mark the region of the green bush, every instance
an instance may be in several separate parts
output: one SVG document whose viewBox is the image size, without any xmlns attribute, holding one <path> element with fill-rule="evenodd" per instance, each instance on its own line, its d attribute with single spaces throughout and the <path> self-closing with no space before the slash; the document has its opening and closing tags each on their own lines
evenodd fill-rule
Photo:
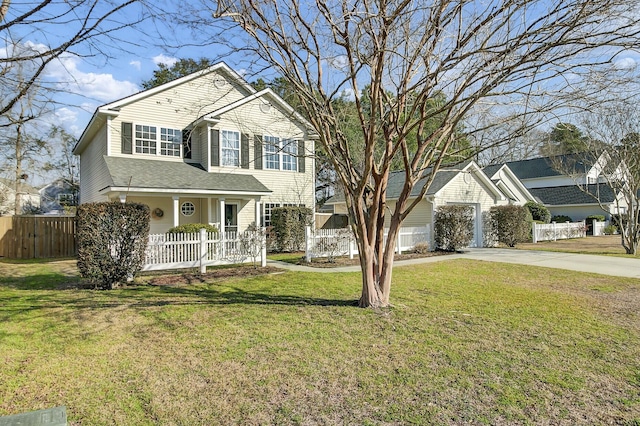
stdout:
<svg viewBox="0 0 640 426">
<path fill-rule="evenodd" d="M 556 215 L 551 218 L 551 222 L 562 223 L 569 222 L 573 222 L 572 218 L 566 215 Z"/>
<path fill-rule="evenodd" d="M 473 239 L 474 221 L 474 209 L 470 206 L 451 205 L 449 206 L 442 206 L 437 209 L 435 216 L 434 226 L 435 234 L 435 244 L 437 249 L 447 251 L 459 251 L 470 244 Z"/>
<path fill-rule="evenodd" d="M 82 276 L 95 282 L 98 287 L 111 290 L 117 283 L 121 283 L 133 277 L 143 267 L 149 231 L 150 211 L 147 205 L 135 203 L 103 202 L 83 204 L 77 207 L 77 219 L 78 268 Z"/>
<path fill-rule="evenodd" d="M 605 235 L 613 235 L 617 233 L 618 232 L 618 228 L 614 225 L 613 224 L 609 224 L 604 227 L 603 231 Z"/>
<path fill-rule="evenodd" d="M 201 229 L 205 229 L 205 231 L 209 233 L 213 233 L 218 232 L 218 228 L 216 226 L 207 224 L 199 223 L 192 223 L 188 224 L 185 224 L 174 227 L 168 230 L 167 232 L 172 234 L 177 233 L 199 233 Z"/>
<path fill-rule="evenodd" d="M 510 247 L 515 247 L 517 243 L 523 242 L 529 240 L 531 226 L 530 223 L 530 215 L 528 210 L 525 206 L 507 205 L 502 206 L 495 206 L 490 209 L 490 224 L 492 232 L 497 241 L 502 243 Z"/>
<path fill-rule="evenodd" d="M 305 227 L 312 224 L 313 214 L 311 209 L 304 207 L 297 207 L 280 207 L 272 209 L 271 220 L 271 228 L 268 232 L 272 235 L 269 238 L 273 239 L 273 245 L 267 245 L 275 251 L 286 252 L 299 251 L 304 249 L 305 239 Z"/>
<path fill-rule="evenodd" d="M 605 221 L 605 216 L 603 215 L 591 215 L 586 218 L 587 221 L 596 221 L 601 222 Z"/>
<path fill-rule="evenodd" d="M 542 223 L 550 223 L 551 215 L 548 209 L 544 205 L 530 201 L 525 204 L 525 207 L 529 210 L 533 220 L 535 221 L 539 221 Z"/>
</svg>

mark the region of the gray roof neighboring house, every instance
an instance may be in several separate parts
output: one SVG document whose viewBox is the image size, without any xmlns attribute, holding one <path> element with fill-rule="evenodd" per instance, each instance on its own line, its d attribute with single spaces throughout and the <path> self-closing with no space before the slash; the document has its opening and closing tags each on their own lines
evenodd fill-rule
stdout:
<svg viewBox="0 0 640 426">
<path fill-rule="evenodd" d="M 429 186 L 425 195 L 434 195 L 448 184 L 453 179 L 468 166 L 470 161 L 455 166 L 442 168 L 436 173 L 433 180 Z M 388 182 L 386 196 L 388 200 L 394 200 L 398 198 L 402 191 L 405 181 L 405 171 L 395 171 L 390 174 Z M 428 178 L 431 172 L 431 168 L 424 170 L 423 177 L 413 187 L 410 197 L 417 197 L 420 193 Z M 337 194 L 325 202 L 325 204 L 330 204 L 344 202 L 344 198 L 343 194 Z"/>
<path fill-rule="evenodd" d="M 110 187 L 138 189 L 153 189 L 185 192 L 186 191 L 196 192 L 211 191 L 219 193 L 270 193 L 271 191 L 253 176 L 248 174 L 232 173 L 209 173 L 198 164 L 193 164 L 182 162 L 167 161 L 120 157 L 111 157 L 103 156 L 112 180 Z"/>
<path fill-rule="evenodd" d="M 576 185 L 550 187 L 536 188 L 529 188 L 530 193 L 544 204 L 552 206 L 567 205 L 599 204 L 592 194 L 597 195 L 603 204 L 609 204 L 615 202 L 615 195 L 611 188 L 603 184 L 594 184 L 587 187 L 588 194 L 583 191 Z"/>
<path fill-rule="evenodd" d="M 485 167 L 485 172 L 490 176 L 502 166 L 502 164 L 506 164 L 519 179 L 532 179 L 536 178 L 560 176 L 564 174 L 555 169 L 553 164 L 562 164 L 572 168 L 578 173 L 585 173 L 589 171 L 600 157 L 600 153 L 580 153 L 578 154 L 571 154 L 548 157 L 543 157 L 497 164 Z M 490 167 L 493 173 L 487 172 Z"/>
</svg>

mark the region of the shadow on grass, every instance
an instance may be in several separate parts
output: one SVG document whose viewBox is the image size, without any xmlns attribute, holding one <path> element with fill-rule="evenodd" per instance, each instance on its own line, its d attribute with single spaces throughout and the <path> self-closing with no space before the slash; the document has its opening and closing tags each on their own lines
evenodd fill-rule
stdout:
<svg viewBox="0 0 640 426">
<path fill-rule="evenodd" d="M 0 292 L 0 320 L 27 313 L 31 316 L 39 310 L 48 310 L 56 308 L 67 308 L 76 312 L 113 309 L 142 309 L 166 306 L 190 306 L 253 305 L 316 306 L 355 307 L 359 304 L 356 299 L 335 299 L 293 294 L 277 294 L 249 287 L 245 289 L 228 283 L 210 284 L 205 287 L 189 286 L 174 287 L 170 286 L 134 286 L 108 291 L 81 290 L 76 288 L 75 291 L 37 291 L 50 288 L 34 288 L 31 284 L 18 282 L 10 286 L 0 283 L 0 287 L 7 287 L 19 290 L 36 290 L 37 294 L 26 292 Z M 28 282 L 37 281 L 37 277 L 30 277 Z"/>
</svg>

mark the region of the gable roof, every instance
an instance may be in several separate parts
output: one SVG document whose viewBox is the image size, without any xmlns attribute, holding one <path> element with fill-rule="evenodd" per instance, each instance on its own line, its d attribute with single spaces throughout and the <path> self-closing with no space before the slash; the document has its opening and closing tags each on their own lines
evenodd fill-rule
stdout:
<svg viewBox="0 0 640 426">
<path fill-rule="evenodd" d="M 237 73 L 223 62 L 219 62 L 208 68 L 190 74 L 150 89 L 144 90 L 128 96 L 100 106 L 96 109 L 89 122 L 73 149 L 73 153 L 77 154 L 88 142 L 89 137 L 100 116 L 117 116 L 121 107 L 185 83 L 208 74 L 215 72 L 221 72 L 228 75 L 230 79 L 236 82 L 246 90 L 250 94 L 255 94 L 257 91 Z"/>
<path fill-rule="evenodd" d="M 495 195 L 501 198 L 505 196 L 472 160 L 456 166 L 444 167 L 437 171 L 432 182 L 429 186 L 425 195 L 435 195 L 444 188 L 457 176 L 461 173 L 469 171 L 473 169 L 477 172 L 476 174 Z M 390 174 L 387 186 L 387 199 L 392 200 L 397 199 L 402 191 L 405 181 L 405 171 L 395 171 Z M 410 197 L 414 198 L 419 195 L 429 176 L 432 169 L 429 168 L 424 171 L 423 176 L 413 187 Z M 344 194 L 338 194 L 325 202 L 325 204 L 331 204 L 344 202 Z"/>
<path fill-rule="evenodd" d="M 595 153 L 586 153 L 570 154 L 547 157 L 542 157 L 518 161 L 514 161 L 505 163 L 519 179 L 533 179 L 537 178 L 561 176 L 565 174 L 554 169 L 553 164 L 566 164 L 574 166 L 577 173 L 586 173 L 595 165 L 601 154 Z M 488 165 L 485 169 L 499 167 L 503 164 Z"/>
<path fill-rule="evenodd" d="M 524 186 L 520 180 L 510 168 L 507 164 L 498 164 L 487 166 L 482 170 L 505 195 L 508 198 L 515 201 L 518 201 L 517 196 L 509 189 L 507 184 L 504 183 L 504 175 L 507 175 L 520 192 L 526 197 L 528 201 L 532 201 L 536 199 L 529 190 Z"/>
<path fill-rule="evenodd" d="M 553 206 L 566 205 L 598 204 L 598 201 L 590 194 L 599 195 L 600 201 L 604 204 L 609 204 L 615 202 L 615 195 L 612 189 L 608 186 L 604 184 L 592 184 L 587 187 L 588 194 L 575 185 L 535 188 L 530 188 L 529 191 L 544 204 Z"/>
<path fill-rule="evenodd" d="M 272 192 L 253 176 L 248 174 L 232 173 L 210 173 L 204 170 L 200 165 L 180 162 L 121 157 L 104 157 L 112 181 L 110 185 L 102 190 L 109 188 L 113 190 L 127 190 L 147 192 L 157 191 L 161 192 L 184 193 L 195 192 L 211 194 L 216 193 L 255 194 L 265 195 Z"/>
</svg>

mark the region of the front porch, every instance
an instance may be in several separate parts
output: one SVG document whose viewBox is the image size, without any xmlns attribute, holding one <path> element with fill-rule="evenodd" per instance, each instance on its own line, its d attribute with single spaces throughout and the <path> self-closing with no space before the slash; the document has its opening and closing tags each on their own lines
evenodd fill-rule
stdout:
<svg viewBox="0 0 640 426">
<path fill-rule="evenodd" d="M 226 196 L 199 196 L 195 194 L 173 195 L 144 195 L 143 194 L 120 194 L 115 200 L 122 202 L 134 202 L 148 205 L 151 213 L 150 234 L 161 234 L 176 226 L 192 223 L 206 223 L 216 226 L 221 233 L 230 232 L 241 232 L 247 230 L 251 225 L 262 226 L 262 203 L 259 196 L 250 197 Z"/>
</svg>

